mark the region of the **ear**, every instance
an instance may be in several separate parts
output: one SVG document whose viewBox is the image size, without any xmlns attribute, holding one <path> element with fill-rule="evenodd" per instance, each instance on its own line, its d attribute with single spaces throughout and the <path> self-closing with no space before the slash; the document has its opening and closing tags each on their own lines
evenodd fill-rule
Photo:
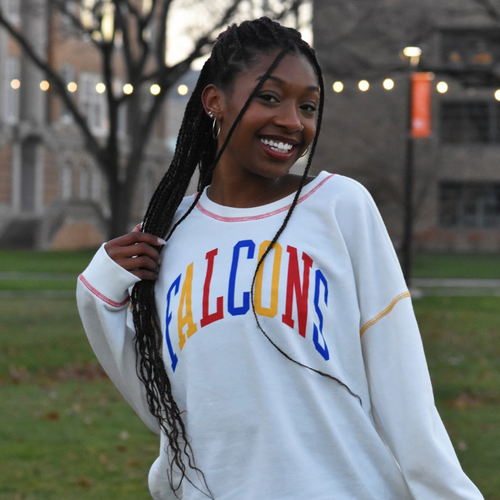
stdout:
<svg viewBox="0 0 500 500">
<path fill-rule="evenodd" d="M 211 111 L 215 116 L 216 119 L 220 119 L 223 107 L 222 102 L 222 92 L 214 84 L 210 84 L 203 90 L 201 98 L 203 106 L 207 114 Z"/>
</svg>

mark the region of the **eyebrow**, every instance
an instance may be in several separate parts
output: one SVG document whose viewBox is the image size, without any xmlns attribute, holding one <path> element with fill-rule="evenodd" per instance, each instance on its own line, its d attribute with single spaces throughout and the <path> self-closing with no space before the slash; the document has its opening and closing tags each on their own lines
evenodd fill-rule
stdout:
<svg viewBox="0 0 500 500">
<path fill-rule="evenodd" d="M 268 77 L 267 80 L 271 80 L 284 85 L 285 81 L 278 77 L 274 76 L 273 76 L 272 75 Z M 307 87 L 309 88 L 306 89 L 310 91 L 316 91 L 314 92 L 320 93 L 320 90 L 318 86 L 313 86 L 315 85 Z M 256 81 L 260 81 L 263 77 L 264 75 L 261 76 L 256 78 Z"/>
</svg>

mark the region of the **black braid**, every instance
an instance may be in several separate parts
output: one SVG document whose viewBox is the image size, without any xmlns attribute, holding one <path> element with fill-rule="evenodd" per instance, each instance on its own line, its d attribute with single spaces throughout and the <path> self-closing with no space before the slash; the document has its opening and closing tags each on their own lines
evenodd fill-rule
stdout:
<svg viewBox="0 0 500 500">
<path fill-rule="evenodd" d="M 242 54 L 244 54 L 244 49 L 243 45 L 242 45 L 238 35 L 238 30 L 233 26 L 231 30 L 230 29 L 230 33 L 232 36 L 238 51 Z"/>
<path fill-rule="evenodd" d="M 293 359 L 278 347 L 263 330 L 255 310 L 254 297 L 255 280 L 265 258 L 269 253 L 285 228 L 298 201 L 302 189 L 305 184 L 320 133 L 324 104 L 324 88 L 322 72 L 314 52 L 296 30 L 284 27 L 266 18 L 253 21 L 245 21 L 239 26 L 233 25 L 219 36 L 210 57 L 202 68 L 197 84 L 188 102 L 178 136 L 173 160 L 153 196 L 144 218 L 142 231 L 169 239 L 177 227 L 195 207 L 203 191 L 211 182 L 214 169 L 225 150 L 241 118 L 264 83 L 285 56 L 290 53 L 305 55 L 315 69 L 319 81 L 320 93 L 316 134 L 312 143 L 307 165 L 292 204 L 283 223 L 259 261 L 254 274 L 251 290 L 253 312 L 259 329 L 279 352 L 295 363 L 336 381 L 361 401 L 345 384 L 336 378 L 304 365 Z M 156 306 L 154 282 L 143 280 L 135 285 L 131 298 L 133 318 L 136 332 L 137 373 L 144 385 L 150 411 L 156 418 L 162 431 L 168 438 L 167 452 L 170 458 L 171 469 L 167 472 L 170 485 L 176 495 L 184 479 L 209 498 L 214 498 L 203 473 L 196 464 L 181 412 L 173 398 L 172 387 L 162 357 L 163 336 Z M 202 93 L 207 85 L 213 84 L 224 90 L 230 90 L 238 74 L 252 65 L 259 56 L 272 54 L 277 51 L 278 55 L 254 89 L 232 125 L 218 153 L 212 135 L 212 121 L 206 114 L 202 104 Z M 172 224 L 177 209 L 197 168 L 199 172 L 198 194 L 190 207 L 176 224 Z M 199 488 L 189 476 L 188 467 L 193 470 L 203 485 Z M 173 472 L 174 467 L 180 472 L 179 482 L 174 485 Z"/>
</svg>

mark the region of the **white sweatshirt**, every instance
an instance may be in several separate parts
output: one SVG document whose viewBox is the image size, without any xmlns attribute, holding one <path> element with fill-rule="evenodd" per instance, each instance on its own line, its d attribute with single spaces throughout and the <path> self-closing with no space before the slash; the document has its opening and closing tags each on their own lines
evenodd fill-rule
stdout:
<svg viewBox="0 0 500 500">
<path fill-rule="evenodd" d="M 255 285 L 255 306 L 262 328 L 279 347 L 298 362 L 337 378 L 342 384 L 294 364 L 273 347 L 258 328 L 250 304 L 251 283 L 259 257 L 282 223 L 294 195 L 267 205 L 246 209 L 219 206 L 203 194 L 197 207 L 177 229 L 163 251 L 161 271 L 156 286 L 157 307 L 164 332 L 163 358 L 190 436 L 197 462 L 217 500 L 477 500 L 484 498 L 462 470 L 436 408 L 421 341 L 408 292 L 395 253 L 380 216 L 369 193 L 354 180 L 324 172 L 305 187 L 289 223 L 268 257 Z M 79 280 L 77 304 L 93 350 L 117 387 L 147 425 L 159 433 L 157 422 L 149 413 L 141 383 L 137 378 L 131 314 L 128 308 L 128 289 L 139 280 L 112 261 L 102 247 Z M 166 438 L 162 436 L 159 456 L 150 470 L 149 485 L 154 500 L 174 499 L 167 480 Z M 207 498 L 185 481 L 179 495 L 184 500 Z M 194 198 L 188 196 L 180 206 L 177 219 L 187 210 Z"/>
</svg>

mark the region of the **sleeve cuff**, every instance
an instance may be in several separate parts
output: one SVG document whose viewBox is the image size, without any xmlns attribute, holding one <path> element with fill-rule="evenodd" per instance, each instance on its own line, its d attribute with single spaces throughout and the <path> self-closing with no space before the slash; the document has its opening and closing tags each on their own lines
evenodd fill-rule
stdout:
<svg viewBox="0 0 500 500">
<path fill-rule="evenodd" d="M 79 278 L 80 282 L 93 294 L 112 307 L 120 307 L 128 303 L 129 299 L 128 289 L 140 281 L 140 279 L 120 266 L 109 257 L 105 249 L 103 244 L 95 255 L 87 268 Z"/>
</svg>

